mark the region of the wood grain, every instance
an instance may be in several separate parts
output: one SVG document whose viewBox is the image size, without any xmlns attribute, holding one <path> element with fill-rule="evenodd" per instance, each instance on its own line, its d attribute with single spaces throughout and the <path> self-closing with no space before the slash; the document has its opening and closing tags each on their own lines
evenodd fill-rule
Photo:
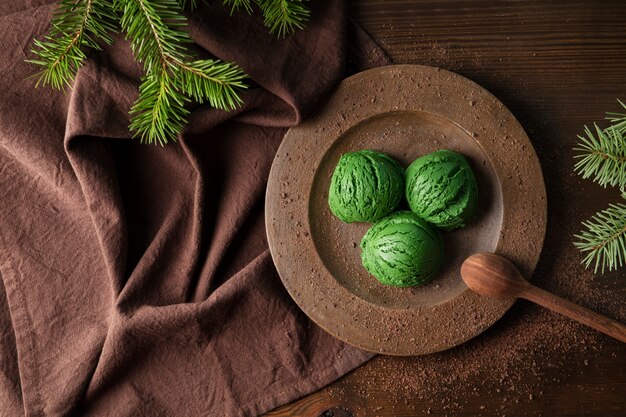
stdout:
<svg viewBox="0 0 626 417">
<path fill-rule="evenodd" d="M 580 230 L 580 222 L 619 198 L 618 190 L 604 189 L 572 173 L 572 148 L 585 123 L 602 122 L 605 111 L 618 111 L 617 98 L 626 99 L 626 1 L 484 1 L 436 0 L 427 1 L 353 0 L 350 6 L 352 15 L 381 45 L 397 63 L 410 63 L 437 66 L 459 73 L 479 83 L 502 101 L 526 129 L 541 161 L 548 193 L 549 219 L 544 252 L 534 279 L 541 287 L 622 321 L 626 320 L 626 270 L 597 277 L 579 266 L 580 256 L 571 243 L 573 234 Z M 515 340 L 514 331 L 529 320 L 538 320 L 530 324 L 546 334 L 569 323 L 555 314 L 537 315 L 538 308 L 520 300 L 504 318 L 482 336 L 455 350 L 419 358 L 378 357 L 330 386 L 303 399 L 268 414 L 273 417 L 338 417 L 341 409 L 325 412 L 334 407 L 344 407 L 357 417 L 460 416 L 582 416 L 623 417 L 626 413 L 626 345 L 602 336 L 593 345 L 594 335 L 582 326 L 572 328 L 580 334 L 565 356 L 543 345 L 531 346 L 519 354 L 532 361 L 508 370 L 510 378 L 518 378 L 513 385 L 525 387 L 517 390 L 504 389 L 502 380 L 486 372 L 473 374 L 462 380 L 450 382 L 451 388 L 440 393 L 407 389 L 411 374 L 421 377 L 425 363 L 435 362 L 443 369 L 476 351 L 486 350 L 499 341 Z M 573 280 L 583 280 L 588 291 L 579 291 Z"/>
<path fill-rule="evenodd" d="M 575 320 L 606 334 L 626 344 L 626 325 L 596 312 L 551 293 L 534 286 L 529 286 L 524 292 L 520 294 L 520 298 L 524 298 L 551 310 Z"/>
<path fill-rule="evenodd" d="M 471 256 L 464 261 L 461 267 L 461 277 L 468 287 L 477 293 L 487 297 L 504 298 L 523 298 L 584 324 L 608 335 L 626 344 L 626 325 L 603 315 L 530 284 L 509 260 L 501 256 L 491 253 L 479 253 Z"/>
</svg>

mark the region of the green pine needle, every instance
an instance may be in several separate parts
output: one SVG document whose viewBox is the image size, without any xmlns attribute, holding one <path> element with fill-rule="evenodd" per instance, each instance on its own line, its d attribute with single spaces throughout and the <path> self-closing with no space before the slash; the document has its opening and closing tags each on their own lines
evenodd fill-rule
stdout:
<svg viewBox="0 0 626 417">
<path fill-rule="evenodd" d="M 622 197 L 626 199 L 626 114 L 620 113 L 607 113 L 607 119 L 613 123 L 603 130 L 594 124 L 595 132 L 585 126 L 585 136 L 579 136 L 580 141 L 574 149 L 577 153 L 574 170 L 584 178 L 591 178 L 603 187 L 610 186 L 619 186 Z M 581 224 L 587 229 L 574 237 L 578 239 L 574 244 L 585 255 L 583 262 L 586 268 L 594 264 L 594 272 L 617 269 L 623 265 L 626 258 L 626 204 L 611 204 L 608 209 L 598 213 L 589 220 Z M 626 109 L 626 105 L 618 100 L 621 106 Z"/>
<path fill-rule="evenodd" d="M 197 4 L 197 0 L 178 0 L 178 2 L 181 10 L 182 8 L 183 10 L 189 7 L 192 10 L 196 8 Z"/>
<path fill-rule="evenodd" d="M 230 6 L 231 10 L 231 15 L 236 11 L 240 9 L 244 9 L 248 14 L 252 14 L 252 8 L 251 1 L 249 0 L 223 0 L 223 4 L 226 6 Z"/>
<path fill-rule="evenodd" d="M 173 80 L 166 70 L 159 73 L 150 72 L 143 77 L 139 90 L 139 97 L 130 111 L 131 119 L 130 129 L 136 133 L 142 143 L 158 144 L 163 145 L 170 139 L 176 138 L 177 134 L 182 130 L 186 123 L 189 112 L 184 106 L 189 99 L 177 91 L 173 84 Z"/>
<path fill-rule="evenodd" d="M 196 0 L 62 0 L 54 15 L 49 33 L 41 40 L 35 40 L 33 51 L 37 58 L 27 61 L 41 67 L 41 71 L 35 74 L 38 78 L 37 84 L 49 85 L 58 89 L 72 85 L 78 71 L 86 58 L 85 48 L 100 50 L 100 43 L 112 43 L 111 32 L 115 32 L 119 25 L 130 42 L 134 56 L 143 66 L 144 72 L 139 89 L 139 96 L 130 111 L 131 121 L 129 128 L 141 142 L 164 145 L 171 140 L 175 140 L 186 124 L 189 111 L 185 106 L 191 98 L 200 103 L 207 103 L 214 108 L 226 110 L 235 109 L 243 103 L 239 93 L 247 87 L 244 81 L 247 77 L 243 70 L 235 64 L 213 59 L 197 60 L 185 46 L 192 42 L 187 30 L 187 19 L 182 13 L 185 7 L 196 7 Z M 283 37 L 297 28 L 302 28 L 309 15 L 309 10 L 301 3 L 305 0 L 254 0 L 260 7 L 267 25 L 271 32 Z M 231 7 L 231 13 L 242 8 L 248 12 L 252 11 L 251 0 L 223 0 L 224 5 Z"/>
<path fill-rule="evenodd" d="M 594 124 L 595 128 L 595 135 L 588 127 L 584 127 L 586 136 L 579 136 L 580 141 L 574 150 L 579 152 L 574 158 L 578 160 L 575 165 L 574 170 L 584 178 L 591 178 L 605 188 L 607 185 L 623 187 L 626 186 L 626 141 L 615 125 L 603 130 Z"/>
<path fill-rule="evenodd" d="M 594 274 L 600 270 L 603 274 L 606 270 L 611 271 L 623 266 L 626 258 L 626 205 L 619 203 L 617 204 L 611 204 L 608 209 L 598 213 L 588 221 L 581 223 L 586 229 L 579 234 L 574 236 L 579 240 L 573 244 L 585 255 L 583 262 L 586 268 L 594 265 Z"/>
<path fill-rule="evenodd" d="M 101 49 L 99 45 L 100 41 L 110 44 L 112 40 L 108 33 L 116 30 L 114 15 L 111 2 L 107 0 L 62 0 L 53 16 L 49 33 L 41 40 L 35 40 L 33 52 L 38 58 L 26 61 L 43 68 L 33 75 L 38 78 L 36 85 L 49 85 L 56 89 L 61 89 L 67 86 L 71 87 L 78 70 L 84 62 L 86 55 L 82 48 L 86 46 L 97 50 Z"/>
<path fill-rule="evenodd" d="M 607 112 L 607 119 L 612 122 L 612 127 L 622 135 L 626 135 L 626 113 Z M 626 110 L 626 105 L 622 101 L 618 99 L 618 101 L 622 107 Z"/>
<path fill-rule="evenodd" d="M 263 13 L 265 25 L 269 28 L 270 33 L 274 34 L 280 38 L 282 38 L 298 29 L 303 29 L 304 25 L 308 19 L 310 14 L 309 10 L 304 4 L 304 0 L 255 0 Z"/>
<path fill-rule="evenodd" d="M 233 64 L 215 60 L 194 60 L 183 45 L 192 41 L 188 34 L 180 29 L 186 26 L 186 18 L 181 14 L 179 0 L 116 0 L 116 5 L 122 13 L 120 23 L 131 42 L 131 47 L 138 61 L 143 63 L 146 74 L 138 99 L 131 112 L 131 123 L 130 128 L 143 142 L 163 144 L 175 139 L 186 124 L 188 111 L 183 108 L 188 96 L 201 103 L 208 102 L 212 107 L 231 111 L 243 103 L 238 93 L 247 86 L 243 81 L 247 76 L 240 68 Z"/>
<path fill-rule="evenodd" d="M 133 53 L 138 62 L 142 63 L 147 73 L 154 71 L 161 71 L 160 67 L 165 67 L 172 61 L 178 61 L 188 57 L 184 44 L 191 43 L 188 33 L 180 29 L 186 25 L 186 19 L 180 12 L 178 0 L 115 0 L 115 8 L 121 12 L 120 24 L 128 39 L 130 39 Z"/>
<path fill-rule="evenodd" d="M 178 73 L 179 78 L 177 82 L 183 92 L 192 97 L 199 103 L 208 102 L 212 107 L 227 110 L 233 110 L 241 105 L 242 101 L 238 94 L 238 89 L 244 89 L 248 86 L 242 81 L 247 77 L 243 70 L 234 64 L 215 60 L 200 60 L 192 62 L 180 63 Z"/>
</svg>

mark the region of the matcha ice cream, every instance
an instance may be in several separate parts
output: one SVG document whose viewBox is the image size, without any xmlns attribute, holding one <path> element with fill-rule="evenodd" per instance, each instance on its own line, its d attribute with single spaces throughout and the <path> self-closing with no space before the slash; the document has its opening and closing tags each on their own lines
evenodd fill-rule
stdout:
<svg viewBox="0 0 626 417">
<path fill-rule="evenodd" d="M 404 183 L 403 169 L 395 160 L 385 154 L 368 150 L 347 153 L 341 156 L 332 176 L 328 199 L 331 212 L 346 223 L 359 222 L 373 222 L 391 213 L 398 205 L 403 195 Z"/>
<path fill-rule="evenodd" d="M 411 210 L 425 220 L 444 230 L 449 230 L 464 227 L 469 219 L 474 215 L 477 204 L 477 187 L 475 177 L 466 159 L 460 154 L 446 150 L 440 150 L 433 153 L 420 157 L 409 166 L 405 173 L 406 197 Z"/>
<path fill-rule="evenodd" d="M 444 254 L 444 247 L 442 238 L 438 230 L 412 212 L 406 211 L 401 211 L 384 218 L 374 224 L 367 232 L 361 242 L 361 255 L 363 266 L 383 284 L 404 287 L 424 284 L 434 277 L 442 263 Z"/>
</svg>

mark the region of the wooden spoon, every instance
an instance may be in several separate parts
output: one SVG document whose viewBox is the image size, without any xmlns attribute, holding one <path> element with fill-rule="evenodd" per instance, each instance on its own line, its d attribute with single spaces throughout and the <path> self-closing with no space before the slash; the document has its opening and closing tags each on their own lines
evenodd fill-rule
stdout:
<svg viewBox="0 0 626 417">
<path fill-rule="evenodd" d="M 626 343 L 626 325 L 534 286 L 529 283 L 508 259 L 492 253 L 478 253 L 467 258 L 461 266 L 461 276 L 468 287 L 480 295 L 499 298 L 523 298 L 589 326 L 621 341 Z"/>
</svg>

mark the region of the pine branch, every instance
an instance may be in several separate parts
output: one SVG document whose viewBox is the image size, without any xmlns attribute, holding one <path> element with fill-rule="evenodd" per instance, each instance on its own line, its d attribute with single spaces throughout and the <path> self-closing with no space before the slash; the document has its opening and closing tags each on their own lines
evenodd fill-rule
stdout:
<svg viewBox="0 0 626 417">
<path fill-rule="evenodd" d="M 179 61 L 188 57 L 184 44 L 191 43 L 191 40 L 186 32 L 179 28 L 186 26 L 186 18 L 180 13 L 178 0 L 115 0 L 115 8 L 121 12 L 120 24 L 127 37 L 131 42 L 131 48 L 136 59 L 143 64 L 147 74 L 161 67 L 165 68 L 173 61 Z"/>
<path fill-rule="evenodd" d="M 223 4 L 226 6 L 230 6 L 231 8 L 231 15 L 236 11 L 240 9 L 244 9 L 248 14 L 252 14 L 252 8 L 251 1 L 249 0 L 223 0 Z"/>
<path fill-rule="evenodd" d="M 598 213 L 590 220 L 582 223 L 585 228 L 579 235 L 574 235 L 579 240 L 573 244 L 586 255 L 583 260 L 585 267 L 587 268 L 594 264 L 594 274 L 600 270 L 603 274 L 606 270 L 611 271 L 623 266 L 626 256 L 626 204 L 617 203 L 619 204 L 611 204 L 608 209 Z"/>
<path fill-rule="evenodd" d="M 137 133 L 142 142 L 164 144 L 168 143 L 168 138 L 175 138 L 185 125 L 189 112 L 184 106 L 188 99 L 177 92 L 167 71 L 159 72 L 151 72 L 144 76 L 141 83 L 139 97 L 130 111 L 131 119 L 130 129 Z"/>
<path fill-rule="evenodd" d="M 612 122 L 612 127 L 623 136 L 626 135 L 626 113 L 607 112 L 607 119 Z M 618 101 L 622 107 L 626 110 L 626 105 L 622 101 L 618 99 Z"/>
<path fill-rule="evenodd" d="M 208 102 L 212 107 L 227 110 L 233 109 L 243 103 L 237 92 L 247 87 L 243 82 L 246 77 L 245 73 L 236 65 L 216 60 L 193 60 L 183 45 L 192 41 L 181 28 L 186 26 L 186 19 L 179 8 L 179 0 L 116 0 L 116 5 L 122 12 L 120 23 L 131 42 L 131 47 L 138 61 L 143 63 L 146 74 L 138 99 L 131 112 L 131 130 L 145 142 L 163 144 L 175 139 L 185 125 L 188 111 L 184 109 L 184 104 L 187 100 L 185 94 L 190 95 L 199 102 Z"/>
<path fill-rule="evenodd" d="M 183 10 L 189 7 L 192 10 L 196 8 L 197 4 L 197 0 L 178 0 L 179 5 L 180 9 L 184 9 Z"/>
<path fill-rule="evenodd" d="M 236 108 L 243 103 L 236 90 L 248 88 L 243 81 L 247 76 L 240 68 L 233 64 L 211 59 L 183 63 L 179 63 L 179 70 L 177 71 L 179 76 L 178 84 L 183 92 L 192 97 L 200 103 L 208 101 L 212 107 L 227 110 L 231 110 Z"/>
<path fill-rule="evenodd" d="M 298 29 L 303 29 L 304 25 L 310 16 L 310 10 L 303 4 L 305 0 L 255 0 L 263 13 L 265 25 L 269 28 L 271 34 L 275 34 L 280 38 L 282 38 Z"/>
<path fill-rule="evenodd" d="M 109 33 L 116 31 L 118 23 L 129 39 L 134 56 L 143 65 L 145 74 L 142 78 L 138 98 L 131 110 L 131 132 L 143 142 L 164 144 L 175 139 L 185 126 L 189 111 L 184 107 L 191 97 L 201 103 L 207 102 L 213 107 L 229 111 L 241 105 L 240 91 L 247 87 L 243 80 L 247 77 L 241 68 L 234 64 L 211 59 L 196 60 L 187 49 L 186 44 L 193 42 L 186 31 L 187 21 L 182 12 L 184 7 L 196 7 L 196 0 L 62 0 L 53 18 L 52 25 L 47 36 L 34 42 L 37 59 L 28 61 L 43 68 L 35 76 L 39 77 L 37 84 L 48 84 L 56 88 L 71 86 L 78 70 L 86 58 L 83 48 L 87 47 L 100 50 L 100 43 L 113 43 Z M 298 28 L 302 28 L 309 16 L 309 11 L 303 4 L 304 0 L 254 0 L 263 13 L 265 23 L 272 33 L 282 37 Z M 252 12 L 252 0 L 223 0 L 224 5 L 231 7 L 231 12 L 244 8 L 248 13 Z"/>
<path fill-rule="evenodd" d="M 588 127 L 584 127 L 586 136 L 578 136 L 580 141 L 574 150 L 579 152 L 574 158 L 578 160 L 575 165 L 574 170 L 585 179 L 591 177 L 603 187 L 608 185 L 622 187 L 626 186 L 626 141 L 616 128 L 613 126 L 603 130 L 595 124 L 595 135 Z"/>
<path fill-rule="evenodd" d="M 61 89 L 66 86 L 70 87 L 86 57 L 83 47 L 88 47 L 98 50 L 102 49 L 98 42 L 113 43 L 109 33 L 116 30 L 115 17 L 110 0 L 62 0 L 53 16 L 49 33 L 41 40 L 35 40 L 33 52 L 38 58 L 26 61 L 41 67 L 41 70 L 33 75 L 38 78 L 36 85 L 49 85 L 57 89 Z"/>
</svg>

